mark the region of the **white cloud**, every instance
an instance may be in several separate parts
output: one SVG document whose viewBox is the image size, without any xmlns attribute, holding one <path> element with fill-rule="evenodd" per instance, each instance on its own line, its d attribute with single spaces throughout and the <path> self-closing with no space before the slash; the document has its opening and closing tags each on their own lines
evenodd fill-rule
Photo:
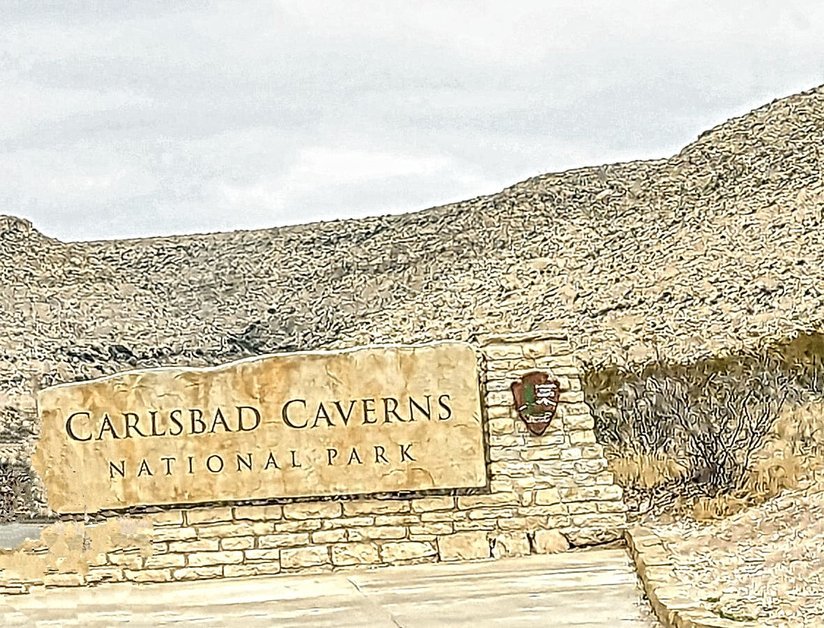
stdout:
<svg viewBox="0 0 824 628">
<path fill-rule="evenodd" d="M 371 150 L 362 150 L 322 146 L 303 149 L 299 152 L 296 164 L 282 177 L 286 187 L 316 187 L 319 183 L 335 185 L 339 184 L 366 183 L 379 178 L 430 174 L 449 165 L 449 158 L 441 156 L 419 156 L 399 154 Z M 319 182 L 316 177 L 318 172 L 325 173 L 323 181 Z"/>
<path fill-rule="evenodd" d="M 630 159 L 671 155 L 705 129 L 775 98 L 824 82 L 824 6 L 814 1 L 739 3 L 648 1 L 612 3 L 596 2 L 496 1 L 410 2 L 381 0 L 336 2 L 146 2 L 137 3 L 8 3 L 0 17 L 0 211 L 29 217 L 46 233 L 69 240 L 267 226 L 319 219 L 412 210 L 490 192 L 542 172 Z"/>
<path fill-rule="evenodd" d="M 248 224 L 237 226 L 262 227 L 273 222 L 288 223 L 301 222 L 301 216 L 289 211 L 293 207 L 302 207 L 319 192 L 331 188 L 340 196 L 342 191 L 355 192 L 362 186 L 422 179 L 437 178 L 438 173 L 449 170 L 453 165 L 449 157 L 400 154 L 342 147 L 318 146 L 300 149 L 293 164 L 280 176 L 242 183 L 221 183 L 219 188 L 227 207 L 243 210 L 243 215 Z M 326 205 L 313 208 L 318 218 L 328 219 L 337 217 L 334 212 L 343 209 L 327 200 Z M 382 214 L 386 209 L 375 208 Z M 318 200 L 310 202 L 323 203 Z"/>
</svg>

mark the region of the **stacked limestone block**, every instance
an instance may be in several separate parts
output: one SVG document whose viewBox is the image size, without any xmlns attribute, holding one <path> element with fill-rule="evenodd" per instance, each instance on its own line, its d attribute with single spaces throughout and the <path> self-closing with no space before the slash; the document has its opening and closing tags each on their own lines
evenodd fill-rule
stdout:
<svg viewBox="0 0 824 628">
<path fill-rule="evenodd" d="M 626 524 L 625 506 L 622 500 L 622 492 L 608 469 L 602 446 L 596 443 L 592 415 L 584 400 L 578 368 L 565 335 L 560 332 L 553 335 L 543 333 L 514 336 L 492 337 L 485 339 L 486 371 L 486 402 L 488 416 L 491 492 L 505 491 L 517 496 L 518 503 L 512 519 L 504 524 L 507 528 L 517 522 L 519 530 L 534 534 L 535 539 L 547 538 L 546 530 L 559 531 L 572 545 L 586 545 L 616 540 Z M 549 372 L 561 382 L 561 393 L 556 416 L 542 436 L 531 435 L 514 408 L 511 384 L 525 374 L 536 370 Z"/>
<path fill-rule="evenodd" d="M 173 509 L 124 516 L 120 513 L 102 513 L 100 523 L 60 522 L 48 530 L 41 539 L 12 555 L 0 557 L 0 582 L 7 592 L 25 592 L 32 585 L 75 585 L 111 581 L 153 582 L 260 575 L 427 562 L 485 559 L 552 552 L 619 539 L 626 523 L 621 489 L 613 483 L 600 445 L 595 444 L 592 418 L 583 400 L 578 370 L 563 333 L 481 339 L 482 380 L 488 484 L 485 488 L 306 501 L 289 500 L 257 505 L 221 505 Z M 549 371 L 562 383 L 557 415 L 542 436 L 531 435 L 517 415 L 510 385 L 531 370 Z"/>
</svg>

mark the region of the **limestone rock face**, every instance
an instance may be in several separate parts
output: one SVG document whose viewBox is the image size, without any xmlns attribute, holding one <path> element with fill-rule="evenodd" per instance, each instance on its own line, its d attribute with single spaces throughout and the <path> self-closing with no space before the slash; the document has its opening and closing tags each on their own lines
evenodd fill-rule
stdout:
<svg viewBox="0 0 824 628">
<path fill-rule="evenodd" d="M 530 554 L 530 547 L 527 535 L 524 531 L 513 531 L 515 532 L 501 533 L 494 537 L 494 544 L 492 547 L 492 556 L 496 558 L 515 556 L 522 556 Z"/>
<path fill-rule="evenodd" d="M 482 531 L 468 531 L 440 537 L 437 543 L 439 552 L 439 556 L 442 561 L 454 561 L 463 560 L 482 559 L 490 557 L 490 545 L 487 532 Z"/>
<path fill-rule="evenodd" d="M 537 530 L 534 539 L 536 553 L 545 554 L 562 552 L 569 549 L 569 543 L 564 535 L 556 530 Z"/>
</svg>

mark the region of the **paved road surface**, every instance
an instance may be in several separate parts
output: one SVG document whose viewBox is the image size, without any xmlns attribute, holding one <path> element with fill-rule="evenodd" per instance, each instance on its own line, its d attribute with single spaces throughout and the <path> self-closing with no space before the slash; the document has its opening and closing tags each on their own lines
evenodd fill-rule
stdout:
<svg viewBox="0 0 824 628">
<path fill-rule="evenodd" d="M 38 590 L 29 595 L 0 597 L 0 626 L 107 627 L 117 625 L 150 626 L 239 626 L 243 628 L 275 627 L 410 628 L 442 626 L 507 627 L 658 626 L 643 599 L 625 550 L 609 549 L 468 563 L 411 566 L 325 574 L 146 585 L 111 584 L 88 588 Z"/>
<path fill-rule="evenodd" d="M 0 549 L 13 549 L 19 546 L 25 539 L 38 539 L 42 530 L 48 524 L 42 523 L 5 523 L 0 525 Z"/>
</svg>

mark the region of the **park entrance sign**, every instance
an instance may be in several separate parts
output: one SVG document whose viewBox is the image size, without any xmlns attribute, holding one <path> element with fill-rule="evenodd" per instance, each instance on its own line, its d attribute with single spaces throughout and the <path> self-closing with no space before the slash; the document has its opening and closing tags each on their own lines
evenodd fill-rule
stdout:
<svg viewBox="0 0 824 628">
<path fill-rule="evenodd" d="M 593 417 L 583 395 L 579 368 L 563 330 L 555 329 L 474 337 L 469 343 L 454 342 L 261 356 L 209 368 L 152 368 L 43 389 L 38 395 L 40 427 L 32 464 L 55 521 L 35 540 L 0 556 L 0 594 L 26 592 L 38 586 L 75 586 L 109 582 L 171 582 L 440 561 L 449 562 L 555 552 L 566 548 L 618 540 L 626 526 L 625 505 L 593 431 Z"/>
<path fill-rule="evenodd" d="M 212 368 L 162 368 L 128 372 L 92 381 L 60 385 L 43 390 L 37 397 L 42 429 L 32 463 L 45 484 L 50 508 L 59 513 L 85 513 L 140 506 L 482 487 L 487 484 L 477 358 L 469 344 L 447 342 L 411 347 L 373 347 L 348 351 L 285 354 L 259 357 Z"/>
</svg>

